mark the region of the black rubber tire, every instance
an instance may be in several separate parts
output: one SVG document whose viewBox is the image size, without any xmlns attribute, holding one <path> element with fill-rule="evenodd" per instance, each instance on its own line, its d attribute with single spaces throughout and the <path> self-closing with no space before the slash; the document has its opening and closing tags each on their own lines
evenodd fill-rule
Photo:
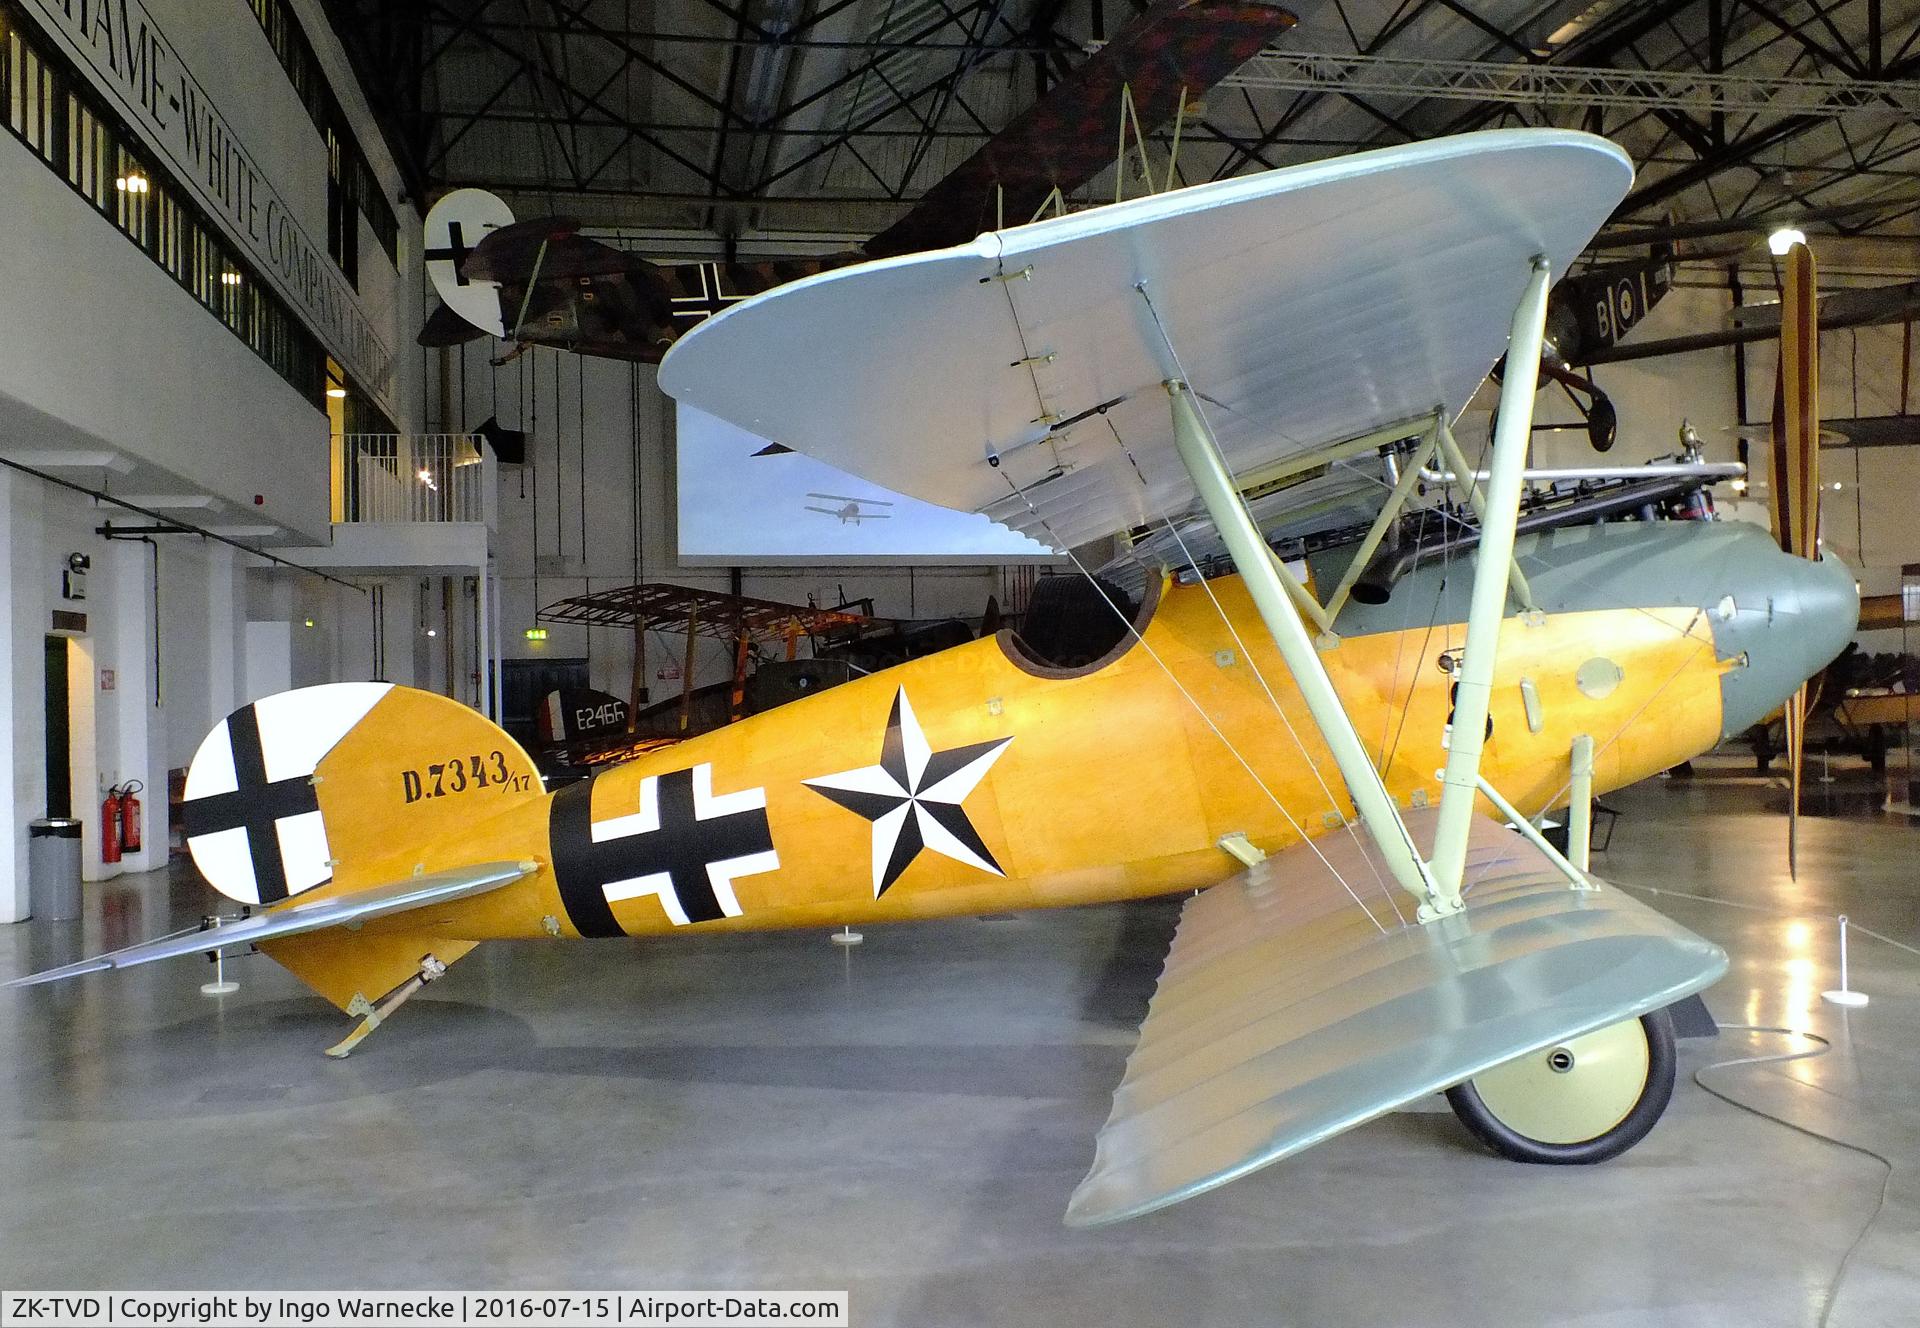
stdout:
<svg viewBox="0 0 1920 1328">
<path fill-rule="evenodd" d="M 1469 1080 L 1446 1091 L 1448 1102 L 1459 1119 L 1477 1139 L 1495 1153 L 1512 1161 L 1554 1165 L 1588 1165 L 1610 1160 L 1634 1146 L 1649 1133 L 1670 1102 L 1677 1074 L 1677 1055 L 1672 1017 L 1665 1008 L 1640 1016 L 1649 1047 L 1648 1078 L 1641 1097 L 1624 1119 L 1605 1133 L 1585 1141 L 1568 1144 L 1541 1142 L 1511 1129 L 1491 1113 Z"/>
</svg>

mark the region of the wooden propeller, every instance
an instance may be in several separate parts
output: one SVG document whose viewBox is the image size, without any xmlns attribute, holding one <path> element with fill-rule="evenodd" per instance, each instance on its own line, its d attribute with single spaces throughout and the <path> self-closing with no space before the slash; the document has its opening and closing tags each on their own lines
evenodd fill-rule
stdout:
<svg viewBox="0 0 1920 1328">
<path fill-rule="evenodd" d="M 1794 244 L 1786 255 L 1772 429 L 1771 481 L 1769 489 L 1773 533 L 1784 551 L 1811 560 L 1819 554 L 1819 486 L 1818 317 L 1815 262 L 1806 244 Z M 1785 706 L 1785 725 L 1790 767 L 1788 856 L 1790 873 L 1797 877 L 1797 837 L 1809 684 L 1803 684 Z"/>
</svg>

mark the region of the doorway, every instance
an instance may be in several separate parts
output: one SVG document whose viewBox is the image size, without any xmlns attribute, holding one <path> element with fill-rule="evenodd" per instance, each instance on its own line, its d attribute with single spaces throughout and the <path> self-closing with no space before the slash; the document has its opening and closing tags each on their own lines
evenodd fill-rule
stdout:
<svg viewBox="0 0 1920 1328">
<path fill-rule="evenodd" d="M 45 639 L 45 749 L 46 815 L 50 818 L 68 818 L 72 816 L 72 797 L 71 722 L 69 692 L 69 641 L 65 637 L 49 635 Z"/>
</svg>

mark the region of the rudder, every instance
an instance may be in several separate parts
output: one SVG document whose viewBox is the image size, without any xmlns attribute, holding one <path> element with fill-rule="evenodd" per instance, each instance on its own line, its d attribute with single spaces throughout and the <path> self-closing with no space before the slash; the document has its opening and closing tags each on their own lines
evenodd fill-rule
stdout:
<svg viewBox="0 0 1920 1328">
<path fill-rule="evenodd" d="M 204 739 L 188 770 L 183 810 L 189 853 L 209 885 L 239 903 L 264 906 L 331 885 L 343 890 L 404 875 L 462 865 L 475 860 L 470 833 L 477 824 L 544 793 L 534 762 L 510 736 L 466 705 L 435 694 L 386 683 L 340 683 L 269 695 L 234 712 Z"/>
</svg>

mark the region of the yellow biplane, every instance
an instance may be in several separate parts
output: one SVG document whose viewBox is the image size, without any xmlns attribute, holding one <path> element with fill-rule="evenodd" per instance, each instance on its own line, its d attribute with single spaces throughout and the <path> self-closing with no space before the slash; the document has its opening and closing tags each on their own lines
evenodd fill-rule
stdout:
<svg viewBox="0 0 1920 1328">
<path fill-rule="evenodd" d="M 1219 182 L 983 235 L 968 245 L 827 272 L 742 302 L 685 335 L 662 363 L 661 384 L 680 401 L 890 488 L 994 517 L 1064 550 L 1124 530 L 1157 555 L 1136 596 L 1108 586 L 1112 628 L 1089 658 L 1041 649 L 1035 622 L 904 664 L 617 766 L 549 796 L 524 751 L 455 701 L 384 684 L 336 684 L 260 699 L 209 734 L 189 769 L 185 808 L 192 857 L 213 886 L 257 911 L 221 931 L 150 943 L 22 980 L 32 982 L 253 943 L 360 1022 L 339 1055 L 481 941 L 836 927 L 1193 892 L 1090 1172 L 1067 1209 L 1074 1224 L 1111 1222 L 1193 1196 L 1427 1093 L 1444 1090 L 1476 1135 L 1516 1159 L 1579 1163 L 1615 1155 L 1651 1129 L 1674 1084 L 1670 1006 L 1724 972 L 1724 953 L 1590 875 L 1585 847 L 1589 799 L 1696 755 L 1780 703 L 1843 646 L 1858 611 L 1852 576 L 1834 560 L 1793 557 L 1756 528 L 1709 521 L 1596 523 L 1516 533 L 1547 289 L 1625 194 L 1633 172 L 1617 147 L 1581 133 L 1529 129 L 1467 135 Z M 1326 478 L 1366 474 L 1380 511 L 1362 540 L 1308 558 L 1303 579 L 1274 558 L 1269 514 Z M 1465 486 L 1482 516 L 1435 558 L 1398 556 L 1401 509 L 1425 475 Z M 1503 401 L 1481 484 L 1450 426 L 1504 352 Z M 1564 806 L 1571 826 L 1564 854 L 1529 819 Z"/>
</svg>

